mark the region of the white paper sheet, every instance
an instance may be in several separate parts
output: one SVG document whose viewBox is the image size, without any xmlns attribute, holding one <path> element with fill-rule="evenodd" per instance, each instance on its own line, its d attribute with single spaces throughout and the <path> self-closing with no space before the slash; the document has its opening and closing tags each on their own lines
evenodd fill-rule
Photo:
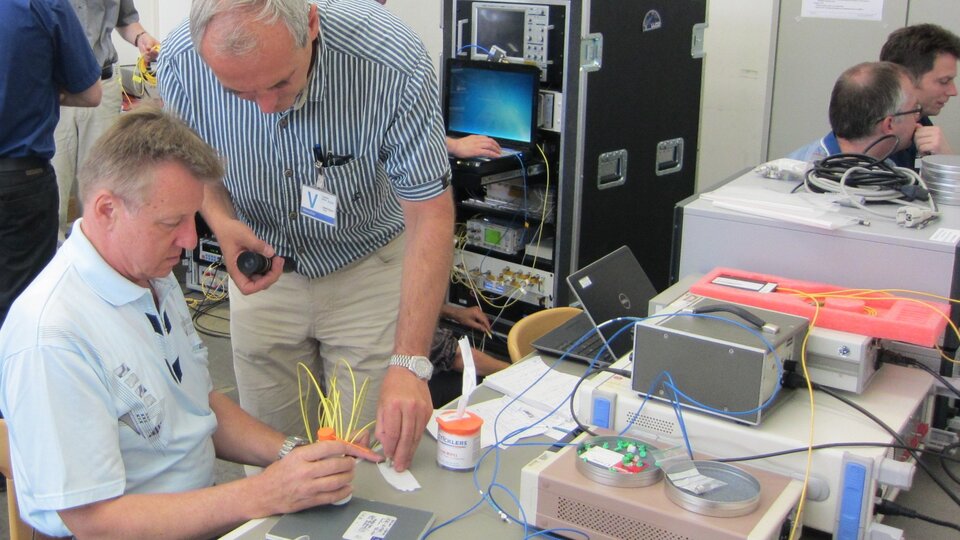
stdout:
<svg viewBox="0 0 960 540">
<path fill-rule="evenodd" d="M 550 411 L 556 408 L 557 413 L 569 419 L 568 401 L 579 378 L 573 375 L 562 373 L 552 369 L 537 355 L 487 377 L 482 384 L 511 397 L 520 396 L 518 400 L 545 411 Z M 575 412 L 580 412 L 575 402 Z"/>
</svg>

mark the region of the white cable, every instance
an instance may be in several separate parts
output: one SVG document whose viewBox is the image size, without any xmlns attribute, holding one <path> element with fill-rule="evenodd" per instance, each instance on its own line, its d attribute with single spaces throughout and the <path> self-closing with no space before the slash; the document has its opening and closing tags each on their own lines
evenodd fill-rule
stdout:
<svg viewBox="0 0 960 540">
<path fill-rule="evenodd" d="M 903 192 L 898 189 L 884 188 L 874 186 L 860 187 L 852 187 L 847 184 L 848 179 L 856 173 L 870 174 L 874 172 L 864 167 L 854 166 L 846 170 L 838 182 L 822 178 L 815 174 L 815 169 L 811 169 L 804 179 L 804 188 L 811 193 L 818 193 L 812 186 L 823 192 L 842 194 L 850 205 L 881 218 L 899 222 L 897 211 L 892 214 L 875 210 L 865 205 L 869 203 L 886 202 L 908 207 L 912 207 L 929 210 L 929 216 L 925 219 L 931 219 L 939 215 L 935 201 L 923 179 L 914 171 L 908 168 L 896 167 L 896 170 L 908 178 L 905 186 L 918 186 L 928 192 L 928 198 L 926 204 L 905 200 Z"/>
</svg>

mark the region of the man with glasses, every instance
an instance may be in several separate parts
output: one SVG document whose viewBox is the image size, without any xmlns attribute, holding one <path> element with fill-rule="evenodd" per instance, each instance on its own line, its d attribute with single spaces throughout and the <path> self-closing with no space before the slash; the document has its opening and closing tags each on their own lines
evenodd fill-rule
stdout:
<svg viewBox="0 0 960 540">
<path fill-rule="evenodd" d="M 894 153 L 910 146 L 922 109 L 916 96 L 913 83 L 904 67 L 888 62 L 871 62 L 856 65 L 843 72 L 834 85 L 829 106 L 829 117 L 832 131 L 822 138 L 795 151 L 787 157 L 804 161 L 813 162 L 835 154 L 846 153 L 865 154 L 882 160 Z"/>
<path fill-rule="evenodd" d="M 957 63 L 960 58 L 960 37 L 934 24 L 919 24 L 898 29 L 890 34 L 880 53 L 880 60 L 893 62 L 904 67 L 912 78 L 917 96 L 923 111 L 911 146 L 893 155 L 891 159 L 899 166 L 917 168 L 916 160 L 921 156 L 932 154 L 950 154 L 954 153 L 941 129 L 931 122 L 930 117 L 938 115 L 950 97 L 958 95 L 955 80 L 957 73 Z"/>
</svg>

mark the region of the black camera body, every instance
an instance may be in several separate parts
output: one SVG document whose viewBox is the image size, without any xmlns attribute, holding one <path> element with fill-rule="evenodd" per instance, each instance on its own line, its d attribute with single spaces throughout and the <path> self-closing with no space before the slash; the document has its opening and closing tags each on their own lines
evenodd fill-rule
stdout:
<svg viewBox="0 0 960 540">
<path fill-rule="evenodd" d="M 237 262 L 237 266 L 240 272 L 247 276 L 267 274 L 272 266 L 272 260 L 261 254 L 249 251 L 244 251 L 238 257 Z"/>
</svg>

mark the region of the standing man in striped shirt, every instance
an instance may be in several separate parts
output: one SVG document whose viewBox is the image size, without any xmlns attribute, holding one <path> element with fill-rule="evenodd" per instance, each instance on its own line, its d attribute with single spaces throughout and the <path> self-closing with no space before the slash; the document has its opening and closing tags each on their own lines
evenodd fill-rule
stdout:
<svg viewBox="0 0 960 540">
<path fill-rule="evenodd" d="M 368 377 L 370 386 L 358 426 L 376 417 L 376 435 L 398 471 L 408 468 L 432 409 L 427 383 L 430 373 L 428 353 L 452 262 L 453 209 L 437 83 L 429 57 L 417 36 L 378 4 L 368 0 L 194 0 L 189 21 L 173 31 L 162 46 L 158 76 L 162 99 L 225 157 L 228 170 L 222 187 L 208 188 L 202 213 L 218 238 L 231 279 L 231 333 L 241 404 L 254 415 L 287 434 L 302 433 L 297 378 L 298 363 L 326 376 L 328 390 L 335 367 L 346 360 L 360 381 Z M 238 271 L 236 261 L 243 250 L 273 258 L 271 269 L 249 278 Z M 336 376 L 343 409 L 349 413 L 354 394 L 350 378 L 341 367 Z"/>
</svg>

